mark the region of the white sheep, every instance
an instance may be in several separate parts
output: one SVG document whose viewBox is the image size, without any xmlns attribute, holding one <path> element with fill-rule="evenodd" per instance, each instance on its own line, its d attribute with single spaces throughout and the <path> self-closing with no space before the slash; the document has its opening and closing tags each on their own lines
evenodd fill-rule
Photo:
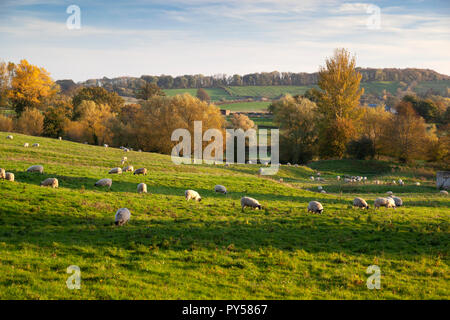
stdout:
<svg viewBox="0 0 450 320">
<path fill-rule="evenodd" d="M 137 192 L 140 193 L 147 193 L 147 185 L 144 183 L 139 183 L 137 187 Z"/>
<path fill-rule="evenodd" d="M 100 187 L 106 187 L 111 188 L 112 183 L 112 179 L 105 178 L 103 179 L 98 180 L 95 184 L 95 186 Z"/>
<path fill-rule="evenodd" d="M 307 208 L 308 210 L 308 212 L 319 213 L 319 214 L 323 212 L 323 207 L 321 203 L 317 201 L 310 201 Z"/>
<path fill-rule="evenodd" d="M 279 181 L 281 183 L 284 181 L 283 178 L 280 178 Z"/>
<path fill-rule="evenodd" d="M 24 143 L 23 147 L 28 148 L 29 147 L 29 143 Z"/>
<path fill-rule="evenodd" d="M 104 144 L 104 147 L 107 148 L 109 147 L 108 144 Z"/>
<path fill-rule="evenodd" d="M 127 161 L 128 161 L 127 157 L 125 155 L 122 159 L 122 161 L 126 162 Z"/>
<path fill-rule="evenodd" d="M 116 212 L 115 217 L 115 225 L 120 226 L 121 226 L 125 224 L 130 220 L 131 214 L 128 208 L 121 208 Z"/>
<path fill-rule="evenodd" d="M 134 171 L 134 167 L 131 165 L 127 165 L 129 166 L 124 167 L 122 171 L 125 172 L 132 172 Z"/>
<path fill-rule="evenodd" d="M 378 207 L 383 206 L 387 208 L 394 208 L 395 210 L 395 201 L 391 198 L 377 198 L 374 202 L 374 207 L 376 208 L 380 208 Z"/>
<path fill-rule="evenodd" d="M 252 162 L 253 161 L 249 160 L 248 159 L 247 164 L 252 164 Z"/>
<path fill-rule="evenodd" d="M 120 174 L 122 173 L 122 169 L 118 167 L 114 168 L 113 168 L 107 173 L 112 174 Z"/>
<path fill-rule="evenodd" d="M 14 174 L 10 172 L 6 172 L 5 175 L 5 179 L 9 181 L 14 181 L 15 179 L 15 178 Z"/>
<path fill-rule="evenodd" d="M 264 170 L 262 169 L 264 168 L 259 168 L 258 173 L 258 175 L 262 175 Z"/>
<path fill-rule="evenodd" d="M 186 200 L 190 200 L 192 199 L 200 202 L 202 200 L 198 192 L 197 192 L 193 190 L 186 190 L 185 193 L 185 198 Z"/>
<path fill-rule="evenodd" d="M 214 187 L 214 191 L 217 193 L 227 194 L 227 190 L 225 186 L 221 185 L 217 185 Z"/>
<path fill-rule="evenodd" d="M 134 175 L 140 174 L 147 175 L 147 169 L 145 168 L 138 168 L 140 169 L 136 169 L 133 174 Z"/>
<path fill-rule="evenodd" d="M 318 186 L 318 190 L 320 191 L 324 188 L 322 186 Z"/>
<path fill-rule="evenodd" d="M 337 180 L 340 181 L 341 177 L 339 176 L 337 176 Z"/>
<path fill-rule="evenodd" d="M 261 210 L 262 208 L 262 207 L 259 202 L 255 199 L 250 197 L 245 196 L 241 198 L 241 210 L 244 211 L 245 207 L 249 207 L 255 209 Z"/>
<path fill-rule="evenodd" d="M 394 195 L 387 197 L 393 199 L 396 207 L 399 207 L 403 205 L 402 199 L 396 196 L 392 196 Z"/>
<path fill-rule="evenodd" d="M 35 143 L 31 146 L 34 147 L 38 147 L 41 145 L 39 143 Z"/>
<path fill-rule="evenodd" d="M 38 172 L 42 174 L 44 170 L 43 166 L 41 165 L 34 165 L 32 166 L 31 166 L 25 171 L 30 172 Z"/>
<path fill-rule="evenodd" d="M 393 192 L 391 191 L 389 191 L 385 193 L 389 196 L 392 196 L 393 194 Z"/>
<path fill-rule="evenodd" d="M 444 195 L 448 195 L 448 191 L 444 190 L 442 190 L 441 189 L 440 194 Z"/>
<path fill-rule="evenodd" d="M 287 166 L 291 166 L 291 163 L 289 162 L 288 161 Z"/>
<path fill-rule="evenodd" d="M 421 185 L 420 182 L 416 182 L 415 184 L 416 186 L 420 186 Z"/>
<path fill-rule="evenodd" d="M 324 190 L 321 190 L 320 193 L 324 194 L 328 193 Z"/>
<path fill-rule="evenodd" d="M 319 172 L 316 173 L 317 176 L 321 176 L 321 173 Z"/>
<path fill-rule="evenodd" d="M 314 181 L 315 179 L 312 175 L 310 178 L 311 181 Z"/>
<path fill-rule="evenodd" d="M 45 186 L 43 187 L 49 186 L 53 188 L 57 188 L 59 187 L 59 183 L 57 178 L 48 178 L 46 179 L 40 183 L 40 186 Z"/>
<path fill-rule="evenodd" d="M 62 137 L 58 137 L 58 140 L 61 141 L 62 141 Z"/>
<path fill-rule="evenodd" d="M 404 183 L 402 179 L 400 179 L 399 178 L 398 183 L 400 186 L 404 186 Z"/>
<path fill-rule="evenodd" d="M 0 179 L 5 179 L 6 175 L 5 170 L 2 168 L 0 168 Z"/>
<path fill-rule="evenodd" d="M 356 197 L 353 201 L 353 206 L 361 208 L 369 209 L 369 206 L 365 200 L 359 197 Z"/>
<path fill-rule="evenodd" d="M 293 166 L 297 168 L 298 166 L 298 164 L 296 164 Z"/>
<path fill-rule="evenodd" d="M 13 138 L 13 136 L 11 135 L 9 135 L 5 138 L 8 139 L 12 140 Z"/>
</svg>

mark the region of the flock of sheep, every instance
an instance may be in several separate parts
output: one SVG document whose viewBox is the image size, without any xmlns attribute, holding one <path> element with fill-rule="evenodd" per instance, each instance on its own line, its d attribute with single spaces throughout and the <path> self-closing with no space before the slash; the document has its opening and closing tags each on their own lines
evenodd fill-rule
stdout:
<svg viewBox="0 0 450 320">
<path fill-rule="evenodd" d="M 384 207 L 389 208 L 395 208 L 403 205 L 402 199 L 393 195 L 392 191 L 387 191 L 388 196 L 377 198 L 374 202 L 374 208 Z M 128 165 L 123 168 L 117 167 L 110 169 L 108 174 L 120 174 L 123 172 L 133 172 L 133 175 L 147 175 L 147 168 L 141 168 L 134 170 L 133 165 Z M 131 216 L 129 209 L 125 208 L 120 208 L 115 215 L 115 224 L 121 226 L 125 224 L 130 220 Z M 242 212 L 247 207 L 258 210 L 262 209 L 261 204 L 256 199 L 245 196 L 240 199 Z M 315 213 L 322 213 L 324 209 L 322 204 L 317 201 L 308 202 L 307 211 Z M 185 190 L 185 200 L 201 201 L 202 199 L 200 195 L 196 190 Z M 59 183 L 57 178 L 47 178 L 39 184 L 46 187 L 59 188 Z M 362 197 L 356 197 L 353 201 L 353 206 L 358 208 L 369 209 L 368 203 Z M 111 188 L 112 184 L 112 179 L 106 178 L 98 180 L 95 184 L 96 187 L 106 187 Z M 10 181 L 14 181 L 14 174 L 10 172 L 6 172 L 3 168 L 0 168 L 0 179 L 4 179 Z M 346 177 L 343 180 L 348 183 L 355 182 L 363 182 L 367 181 L 367 177 L 356 176 Z M 45 168 L 41 165 L 32 165 L 25 171 L 30 172 L 35 172 L 43 174 Z M 216 185 L 213 190 L 217 193 L 227 194 L 227 190 L 225 186 L 221 185 Z M 147 193 L 147 186 L 144 182 L 137 185 L 137 193 Z M 320 177 L 320 173 L 317 173 L 317 177 L 311 176 L 309 180 L 318 181 L 325 181 Z M 405 185 L 400 178 L 398 181 L 393 180 L 392 184 Z M 121 161 L 122 166 L 128 161 L 127 157 L 123 157 Z M 326 193 L 321 186 L 318 186 L 319 192 Z M 13 136 L 8 134 L 7 139 L 13 139 Z M 447 195 L 448 191 L 442 190 L 441 193 Z M 35 143 L 32 147 L 39 147 L 39 143 Z M 120 148 L 126 152 L 130 150 L 126 148 Z M 376 180 L 374 184 L 380 184 L 380 180 Z M 28 147 L 29 143 L 25 143 L 23 147 Z M 337 176 L 337 180 L 341 180 L 341 176 Z"/>
</svg>

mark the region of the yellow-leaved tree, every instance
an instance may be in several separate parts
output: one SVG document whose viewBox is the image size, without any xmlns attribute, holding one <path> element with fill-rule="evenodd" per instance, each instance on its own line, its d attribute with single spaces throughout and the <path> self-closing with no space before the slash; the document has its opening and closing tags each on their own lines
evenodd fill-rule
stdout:
<svg viewBox="0 0 450 320">
<path fill-rule="evenodd" d="M 19 115 L 27 108 L 35 108 L 43 110 L 47 101 L 55 95 L 59 90 L 59 86 L 55 84 L 46 70 L 30 64 L 25 60 L 21 60 L 19 64 L 13 66 L 11 84 L 8 96 L 17 114 Z"/>
<path fill-rule="evenodd" d="M 319 125 L 319 152 L 322 157 L 327 158 L 336 157 L 340 158 L 344 155 L 347 143 L 357 134 L 357 122 L 361 117 L 363 113 L 359 105 L 361 96 L 365 90 L 360 89 L 361 74 L 356 71 L 356 62 L 355 57 L 351 57 L 349 52 L 344 49 L 336 49 L 333 57 L 326 60 L 326 66 L 320 68 L 318 85 L 321 90 L 317 92 L 317 103 L 318 111 L 322 116 Z"/>
</svg>

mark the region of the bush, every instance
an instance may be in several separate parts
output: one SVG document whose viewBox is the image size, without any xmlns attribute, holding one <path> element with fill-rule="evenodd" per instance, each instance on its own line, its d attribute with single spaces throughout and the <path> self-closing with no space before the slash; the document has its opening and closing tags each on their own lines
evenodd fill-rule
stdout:
<svg viewBox="0 0 450 320">
<path fill-rule="evenodd" d="M 362 137 L 361 139 L 355 140 L 350 141 L 347 146 L 347 152 L 351 157 L 362 160 L 369 158 L 373 158 L 375 155 L 375 149 L 373 141 L 367 137 Z"/>
<path fill-rule="evenodd" d="M 21 115 L 17 122 L 17 131 L 21 133 L 29 135 L 38 136 L 43 133 L 43 129 L 44 117 L 38 109 L 34 108 L 27 108 Z"/>
<path fill-rule="evenodd" d="M 0 131 L 8 132 L 12 132 L 13 130 L 13 122 L 11 118 L 1 115 L 0 116 Z"/>
</svg>

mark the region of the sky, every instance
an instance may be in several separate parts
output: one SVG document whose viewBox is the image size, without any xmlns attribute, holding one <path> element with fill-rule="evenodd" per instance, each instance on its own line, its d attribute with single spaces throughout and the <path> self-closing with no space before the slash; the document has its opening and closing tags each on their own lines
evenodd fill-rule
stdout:
<svg viewBox="0 0 450 320">
<path fill-rule="evenodd" d="M 93 78 L 148 75 L 219 74 L 243 74 L 257 72 L 316 72 L 336 48 L 345 48 L 355 55 L 359 67 L 427 68 L 450 76 L 450 0 L 375 1 L 297 0 L 157 0 L 153 1 L 135 0 L 126 1 L 104 0 L 0 0 L 0 60 L 18 62 L 22 59 L 49 71 L 54 80 L 67 79 L 82 81 Z M 75 13 L 66 11 L 71 4 L 80 8 L 79 20 L 70 18 Z M 80 29 L 73 28 L 75 21 L 80 21 Z"/>
</svg>

